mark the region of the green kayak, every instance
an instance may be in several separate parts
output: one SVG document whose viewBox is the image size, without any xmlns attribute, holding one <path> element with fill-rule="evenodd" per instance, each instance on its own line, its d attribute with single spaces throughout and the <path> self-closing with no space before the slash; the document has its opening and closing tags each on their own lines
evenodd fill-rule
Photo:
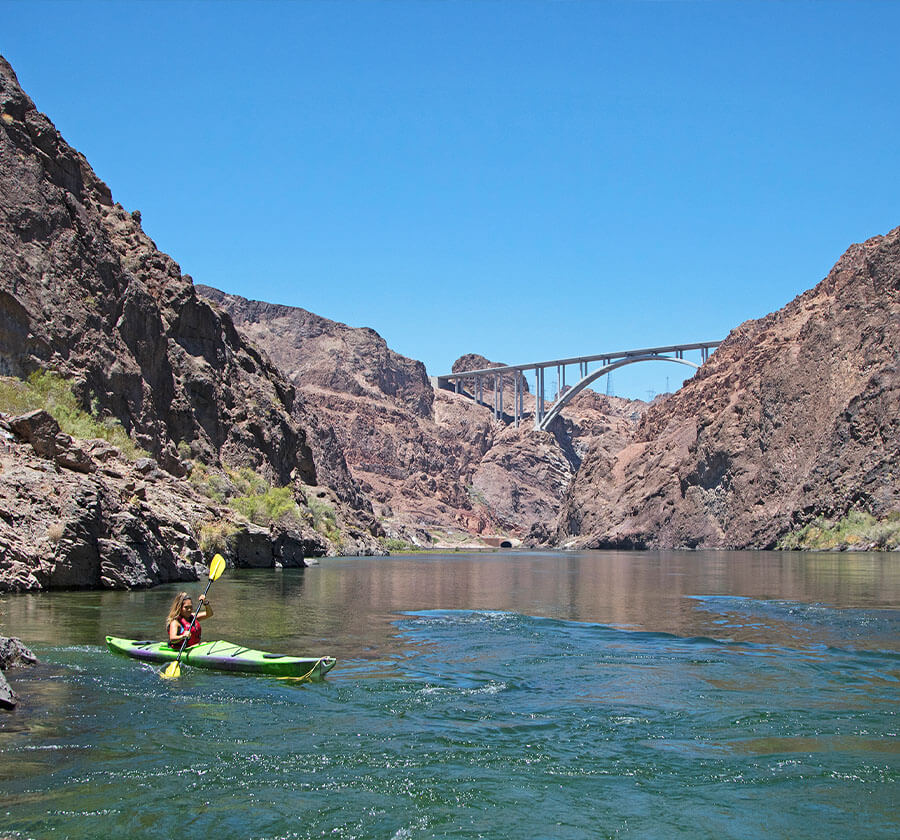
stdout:
<svg viewBox="0 0 900 840">
<path fill-rule="evenodd" d="M 217 670 L 236 671 L 285 677 L 319 679 L 335 665 L 336 661 L 333 657 L 297 657 L 254 650 L 225 641 L 213 641 L 199 644 L 185 649 L 181 659 L 182 663 L 197 667 Z M 171 647 L 165 642 L 128 640 L 107 635 L 106 640 L 110 650 L 147 662 L 164 663 L 175 661 L 178 657 L 179 650 Z"/>
</svg>

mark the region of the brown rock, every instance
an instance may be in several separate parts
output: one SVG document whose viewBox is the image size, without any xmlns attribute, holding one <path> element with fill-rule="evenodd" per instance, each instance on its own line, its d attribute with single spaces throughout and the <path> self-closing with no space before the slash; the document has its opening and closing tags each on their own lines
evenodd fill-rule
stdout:
<svg viewBox="0 0 900 840">
<path fill-rule="evenodd" d="M 536 521 L 554 522 L 566 487 L 577 468 L 588 438 L 605 436 L 607 448 L 622 445 L 641 414 L 628 402 L 584 394 L 569 407 L 553 433 L 532 433 L 528 421 L 518 430 L 511 427 L 511 416 L 497 422 L 490 409 L 459 394 L 432 390 L 421 364 L 394 354 L 372 330 L 356 330 L 295 308 L 250 301 L 201 286 L 200 291 L 229 313 L 240 330 L 253 338 L 281 368 L 303 398 L 329 424 L 354 484 L 376 502 L 382 519 L 367 526 L 370 533 L 383 533 L 417 544 L 441 543 L 450 531 L 462 528 L 471 535 L 496 534 L 525 535 Z M 485 358 L 471 353 L 453 364 L 456 371 L 495 366 Z M 503 383 L 512 406 L 512 379 Z M 533 397 L 525 396 L 533 412 Z"/>
<path fill-rule="evenodd" d="M 60 427 L 56 420 L 45 410 L 36 410 L 20 416 L 12 418 L 9 422 L 11 429 L 16 435 L 30 444 L 37 455 L 47 458 L 53 458 L 57 451 L 57 438 L 60 434 Z"/>
<path fill-rule="evenodd" d="M 136 441 L 153 455 L 163 469 L 182 475 L 185 467 L 175 453 L 178 443 L 190 444 L 195 456 L 209 463 L 252 464 L 280 484 L 287 484 L 295 471 L 308 483 L 316 483 L 315 470 L 304 430 L 293 415 L 295 392 L 268 361 L 238 335 L 230 321 L 197 295 L 191 281 L 170 257 L 158 251 L 135 217 L 113 202 L 109 191 L 81 155 L 67 145 L 47 118 L 37 112 L 7 63 L 0 58 L 0 106 L 7 117 L 0 125 L 0 255 L 9 269 L 0 276 L 0 372 L 22 377 L 39 367 L 50 368 L 75 381 L 83 403 L 119 419 Z M 37 427 L 22 432 L 33 435 L 44 457 L 55 456 L 49 435 Z M 78 456 L 67 459 L 73 468 L 84 468 L 85 462 Z M 246 406 L 257 406 L 253 417 L 246 416 Z"/>
<path fill-rule="evenodd" d="M 404 406 L 418 417 L 430 417 L 433 393 L 423 364 L 392 351 L 381 336 L 370 328 L 352 328 L 298 308 L 253 301 L 198 284 L 197 292 L 224 309 L 254 343 L 263 348 L 280 370 L 288 372 L 292 383 L 358 397 L 366 396 L 377 400 L 387 398 Z"/>
<path fill-rule="evenodd" d="M 900 441 L 900 228 L 850 248 L 820 285 L 798 297 L 780 311 L 737 327 L 698 374 L 677 393 L 645 413 L 635 443 L 616 452 L 590 452 L 570 489 L 561 514 L 556 539 L 567 546 L 773 547 L 781 535 L 819 515 L 841 516 L 856 508 L 881 516 L 900 508 L 900 476 L 896 471 Z"/>
</svg>

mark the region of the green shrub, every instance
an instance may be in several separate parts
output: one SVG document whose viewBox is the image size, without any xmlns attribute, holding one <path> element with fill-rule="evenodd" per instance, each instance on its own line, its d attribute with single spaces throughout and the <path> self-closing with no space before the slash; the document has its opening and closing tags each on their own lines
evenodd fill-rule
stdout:
<svg viewBox="0 0 900 840">
<path fill-rule="evenodd" d="M 289 487 L 269 487 L 262 492 L 256 492 L 240 496 L 236 496 L 229 500 L 229 505 L 248 519 L 256 524 L 265 526 L 275 522 L 288 522 L 293 521 L 299 523 L 301 519 L 299 509 Z"/>
<path fill-rule="evenodd" d="M 401 539 L 388 537 L 381 537 L 378 541 L 383 548 L 391 552 L 405 552 L 420 551 L 419 547 L 412 543 L 407 542 Z"/>
<path fill-rule="evenodd" d="M 338 525 L 336 512 L 330 504 L 321 499 L 314 496 L 308 496 L 308 503 L 309 511 L 312 518 L 312 524 L 316 531 L 322 534 L 333 543 L 339 547 L 343 544 L 343 536 Z"/>
<path fill-rule="evenodd" d="M 199 541 L 200 549 L 205 555 L 217 553 L 226 553 L 230 542 L 237 529 L 234 525 L 226 520 L 214 520 L 216 521 L 205 522 L 200 526 Z"/>
<path fill-rule="evenodd" d="M 228 478 L 221 472 L 210 469 L 207 465 L 197 461 L 193 461 L 189 481 L 196 490 L 218 504 L 224 504 L 229 496 L 233 495 L 234 489 Z"/>
<path fill-rule="evenodd" d="M 257 473 L 250 467 L 241 467 L 234 470 L 226 469 L 229 478 L 235 490 L 236 494 L 242 496 L 263 495 L 271 488 L 271 484 L 262 476 Z"/>
<path fill-rule="evenodd" d="M 840 520 L 829 520 L 824 517 L 819 517 L 805 526 L 782 537 L 778 544 L 778 548 L 786 550 L 823 550 L 874 546 L 880 549 L 893 550 L 900 548 L 900 512 L 893 512 L 880 520 L 868 513 L 861 511 L 851 511 Z"/>
<path fill-rule="evenodd" d="M 136 446 L 118 420 L 111 418 L 97 418 L 96 400 L 92 402 L 93 414 L 82 409 L 69 382 L 53 371 L 35 371 L 24 381 L 8 377 L 0 377 L 0 410 L 14 415 L 44 408 L 58 423 L 62 431 L 74 438 L 85 439 L 101 438 L 107 441 L 120 450 L 125 457 L 132 459 L 147 456 L 147 452 Z"/>
<path fill-rule="evenodd" d="M 242 467 L 235 470 L 226 469 L 229 488 L 227 503 L 230 507 L 255 524 L 267 526 L 275 522 L 286 524 L 299 524 L 302 520 L 300 509 L 289 487 L 274 487 L 262 476 L 249 467 Z"/>
</svg>

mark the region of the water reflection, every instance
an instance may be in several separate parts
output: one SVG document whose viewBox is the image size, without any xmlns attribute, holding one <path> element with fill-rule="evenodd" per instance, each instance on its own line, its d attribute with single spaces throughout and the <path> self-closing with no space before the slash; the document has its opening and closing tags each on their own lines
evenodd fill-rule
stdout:
<svg viewBox="0 0 900 840">
<path fill-rule="evenodd" d="M 841 642 L 840 628 L 818 626 L 812 613 L 799 614 L 793 605 L 827 605 L 833 618 L 835 606 L 894 610 L 900 602 L 900 556 L 893 554 L 726 552 L 502 552 L 486 554 L 439 554 L 324 560 L 320 566 L 304 570 L 230 570 L 209 590 L 216 616 L 204 625 L 204 638 L 229 638 L 248 645 L 286 652 L 330 652 L 341 657 L 374 658 L 397 649 L 394 622 L 399 612 L 446 609 L 496 610 L 665 633 L 792 645 Z M 180 585 L 135 592 L 57 592 L 5 597 L 0 603 L 0 631 L 35 644 L 102 644 L 105 634 L 162 639 L 167 606 Z M 855 631 L 854 647 L 897 648 L 891 622 L 883 628 L 875 624 Z M 187 589 L 202 591 L 202 582 Z M 761 610 L 758 602 L 775 604 Z"/>
</svg>

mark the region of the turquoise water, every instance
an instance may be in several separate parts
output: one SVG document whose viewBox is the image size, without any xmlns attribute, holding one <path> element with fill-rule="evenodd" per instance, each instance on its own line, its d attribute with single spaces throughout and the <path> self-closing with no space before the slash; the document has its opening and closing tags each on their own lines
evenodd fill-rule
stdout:
<svg viewBox="0 0 900 840">
<path fill-rule="evenodd" d="M 0 836 L 45 838 L 209 836 L 251 838 L 748 838 L 895 838 L 900 828 L 898 722 L 900 666 L 900 556 L 735 553 L 513 553 L 334 560 L 304 571 L 227 571 L 210 592 L 216 612 L 203 633 L 283 653 L 337 655 L 340 662 L 323 683 L 303 683 L 184 669 L 181 680 L 164 682 L 152 668 L 105 651 L 103 635 L 158 635 L 173 586 L 136 593 L 57 593 L 3 598 L 0 632 L 27 640 L 44 662 L 37 670 L 7 673 L 24 700 L 18 711 L 0 717 Z"/>
</svg>

